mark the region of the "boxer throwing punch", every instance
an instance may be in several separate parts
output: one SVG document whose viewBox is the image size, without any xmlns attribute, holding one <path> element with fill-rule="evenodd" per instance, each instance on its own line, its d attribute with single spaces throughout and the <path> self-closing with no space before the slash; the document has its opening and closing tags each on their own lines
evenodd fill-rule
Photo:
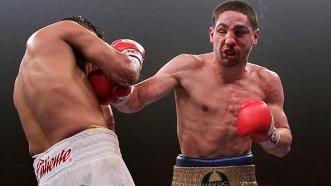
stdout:
<svg viewBox="0 0 331 186">
<path fill-rule="evenodd" d="M 128 94 L 127 87 L 133 84 L 138 80 L 143 60 L 144 50 L 138 43 L 131 40 L 119 40 L 110 45 L 103 41 L 101 33 L 87 20 L 78 16 L 74 16 L 45 27 L 37 31 L 28 39 L 24 56 L 15 82 L 13 99 L 21 121 L 29 146 L 29 150 L 34 159 L 33 165 L 37 180 L 39 185 L 96 185 L 100 186 L 119 185 L 134 185 L 132 178 L 122 158 L 117 137 L 113 130 L 114 122 L 111 109 L 107 102 L 111 97 L 118 99 Z M 104 79 L 107 79 L 107 85 L 112 87 L 111 94 L 99 94 L 100 83 L 105 83 Z M 99 77 L 103 77 L 103 81 L 98 81 Z"/>
<path fill-rule="evenodd" d="M 256 185 L 255 168 L 251 152 L 252 141 L 258 143 L 266 152 L 279 157 L 283 157 L 289 152 L 292 138 L 287 118 L 283 109 L 284 99 L 283 90 L 280 78 L 276 73 L 258 65 L 248 62 L 249 56 L 252 49 L 258 42 L 260 33 L 255 11 L 250 5 L 243 1 L 226 1 L 214 9 L 212 20 L 213 24 L 209 29 L 210 42 L 213 46 L 213 51 L 209 53 L 196 55 L 182 54 L 174 58 L 163 67 L 152 77 L 136 85 L 129 99 L 125 102 L 115 105 L 118 109 L 124 112 L 135 112 L 147 105 L 174 91 L 177 111 L 177 131 L 181 154 L 176 158 L 172 185 L 212 185 L 210 183 L 221 185 Z"/>
</svg>

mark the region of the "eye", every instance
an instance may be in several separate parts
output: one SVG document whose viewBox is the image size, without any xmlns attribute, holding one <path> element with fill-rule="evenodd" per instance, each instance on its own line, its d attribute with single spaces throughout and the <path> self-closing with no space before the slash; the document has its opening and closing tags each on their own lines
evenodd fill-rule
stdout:
<svg viewBox="0 0 331 186">
<path fill-rule="evenodd" d="M 222 34 L 226 34 L 227 30 L 226 32 L 226 29 L 222 28 L 219 28 L 217 31 L 217 32 Z"/>
<path fill-rule="evenodd" d="M 234 34 L 238 37 L 240 37 L 248 33 L 248 30 L 244 28 L 239 28 L 234 30 Z"/>
</svg>

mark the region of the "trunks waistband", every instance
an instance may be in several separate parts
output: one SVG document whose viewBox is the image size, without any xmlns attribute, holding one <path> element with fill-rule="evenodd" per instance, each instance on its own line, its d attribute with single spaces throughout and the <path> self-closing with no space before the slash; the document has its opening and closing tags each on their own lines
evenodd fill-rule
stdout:
<svg viewBox="0 0 331 186">
<path fill-rule="evenodd" d="M 177 156 L 176 161 L 176 166 L 179 167 L 214 167 L 233 166 L 252 165 L 253 163 L 253 156 L 251 152 L 247 154 L 232 156 L 223 157 L 211 158 L 197 158 L 187 157 L 180 155 Z"/>
<path fill-rule="evenodd" d="M 44 152 L 34 156 L 34 160 L 33 165 L 35 173 L 38 183 L 41 183 L 56 175 L 60 171 L 68 167 L 74 167 L 87 162 L 108 157 L 114 155 L 121 156 L 117 136 L 113 131 L 106 128 L 100 127 L 102 128 L 96 127 L 98 128 L 90 128 L 80 132 L 76 134 L 57 143 Z"/>
<path fill-rule="evenodd" d="M 104 126 L 96 124 L 93 124 L 89 126 L 89 129 L 100 128 L 106 128 Z"/>
<path fill-rule="evenodd" d="M 235 166 L 213 167 L 180 167 L 174 166 L 174 169 L 172 182 L 172 186 L 214 186 L 254 186 L 258 186 L 256 181 L 255 170 L 255 165 L 245 165 L 241 166 Z"/>
</svg>

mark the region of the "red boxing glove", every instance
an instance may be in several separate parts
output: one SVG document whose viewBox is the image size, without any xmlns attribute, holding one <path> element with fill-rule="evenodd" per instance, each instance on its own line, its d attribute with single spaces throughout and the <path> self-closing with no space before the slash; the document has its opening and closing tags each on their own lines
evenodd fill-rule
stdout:
<svg viewBox="0 0 331 186">
<path fill-rule="evenodd" d="M 141 68 L 144 60 L 145 55 L 145 51 L 143 47 L 140 44 L 133 40 L 127 39 L 120 39 L 115 41 L 110 45 L 114 48 L 114 49 L 126 55 L 128 55 L 133 65 L 138 66 L 136 67 Z M 126 101 L 133 90 L 133 87 L 129 86 L 125 86 L 117 85 L 112 89 L 112 98 L 113 102 L 117 102 L 117 103 L 121 102 Z"/>
<path fill-rule="evenodd" d="M 99 70 L 94 66 L 93 66 L 91 70 L 88 74 L 88 79 L 91 85 L 94 90 L 99 102 L 104 105 L 110 104 L 110 102 L 118 103 L 127 100 L 133 89 L 131 86 L 125 86 L 119 85 L 109 79 Z M 144 48 L 138 43 L 132 40 L 128 39 L 121 39 L 114 41 L 111 45 L 113 48 L 122 53 L 128 55 L 132 62 L 132 64 L 140 68 L 143 62 L 145 54 Z"/>
<path fill-rule="evenodd" d="M 94 67 L 88 74 L 88 79 L 96 95 L 99 102 L 103 105 L 107 105 L 110 103 L 112 96 L 112 91 L 115 85 L 115 84 L 106 77 L 101 70 L 97 69 Z"/>
<path fill-rule="evenodd" d="M 243 136 L 250 136 L 252 140 L 260 144 L 264 148 L 271 148 L 275 146 L 278 142 L 280 137 L 278 130 L 275 128 L 272 114 L 269 110 L 266 103 L 260 100 L 250 100 L 241 104 L 240 109 L 238 114 L 237 125 L 237 134 L 242 137 Z"/>
<path fill-rule="evenodd" d="M 94 67 L 93 68 L 88 74 L 88 79 L 95 93 L 100 104 L 105 105 L 111 104 L 109 103 L 112 102 L 122 102 L 126 100 L 134 89 L 130 86 L 125 86 L 119 85 L 114 82 L 110 80 L 104 75 L 102 71 Z"/>
<path fill-rule="evenodd" d="M 140 67 L 141 67 L 144 60 L 145 55 L 145 51 L 143 47 L 138 43 L 135 41 L 128 39 L 120 39 L 115 41 L 110 45 L 114 48 L 114 49 L 124 54 L 128 55 L 133 63 L 134 64 Z"/>
</svg>

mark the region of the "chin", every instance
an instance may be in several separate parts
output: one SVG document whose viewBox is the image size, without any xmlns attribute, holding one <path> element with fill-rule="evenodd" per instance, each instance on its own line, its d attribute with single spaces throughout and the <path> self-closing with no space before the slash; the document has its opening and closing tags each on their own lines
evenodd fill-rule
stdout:
<svg viewBox="0 0 331 186">
<path fill-rule="evenodd" d="M 226 60 L 222 60 L 221 63 L 223 66 L 229 67 L 233 67 L 238 65 L 239 63 L 239 61 L 232 61 Z"/>
</svg>

